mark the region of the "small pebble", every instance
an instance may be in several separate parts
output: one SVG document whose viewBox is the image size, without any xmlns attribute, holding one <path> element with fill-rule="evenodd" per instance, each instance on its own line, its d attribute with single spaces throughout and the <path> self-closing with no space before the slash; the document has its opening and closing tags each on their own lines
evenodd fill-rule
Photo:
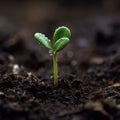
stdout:
<svg viewBox="0 0 120 120">
<path fill-rule="evenodd" d="M 30 77 L 32 76 L 32 73 L 30 72 L 27 73 L 29 78 Z"/>
<path fill-rule="evenodd" d="M 74 55 L 75 54 L 71 51 L 69 51 L 68 50 L 67 55 L 68 58 L 72 58 Z"/>
<path fill-rule="evenodd" d="M 95 57 L 91 59 L 90 62 L 91 64 L 95 64 L 99 65 L 104 63 L 105 60 L 103 59 L 105 58 Z"/>
<path fill-rule="evenodd" d="M 20 70 L 20 68 L 18 64 L 14 64 L 13 67 L 13 74 L 19 74 Z"/>
<path fill-rule="evenodd" d="M 71 63 L 72 66 L 76 66 L 78 64 L 76 60 L 73 60 Z"/>
<path fill-rule="evenodd" d="M 8 58 L 11 62 L 13 62 L 15 58 L 13 57 L 15 56 L 9 55 Z"/>
<path fill-rule="evenodd" d="M 0 91 L 0 96 L 5 95 L 3 94 L 5 93 Z"/>
</svg>

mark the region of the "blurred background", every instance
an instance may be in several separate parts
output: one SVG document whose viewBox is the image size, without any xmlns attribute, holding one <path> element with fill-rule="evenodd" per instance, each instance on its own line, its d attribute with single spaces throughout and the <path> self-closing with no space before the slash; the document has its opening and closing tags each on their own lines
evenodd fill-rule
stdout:
<svg viewBox="0 0 120 120">
<path fill-rule="evenodd" d="M 26 39 L 33 40 L 33 33 L 38 31 L 47 34 L 51 39 L 55 28 L 62 25 L 68 26 L 72 31 L 72 39 L 74 39 L 73 44 L 77 41 L 78 41 L 76 44 L 81 47 L 86 47 L 90 45 L 95 39 L 100 37 L 104 39 L 104 35 L 110 38 L 112 34 L 117 35 L 117 39 L 119 39 L 120 27 L 120 0 L 9 0 L 11 1 L 3 0 L 5 1 L 0 1 L 0 32 L 4 33 L 16 33 L 21 35 Z"/>
</svg>

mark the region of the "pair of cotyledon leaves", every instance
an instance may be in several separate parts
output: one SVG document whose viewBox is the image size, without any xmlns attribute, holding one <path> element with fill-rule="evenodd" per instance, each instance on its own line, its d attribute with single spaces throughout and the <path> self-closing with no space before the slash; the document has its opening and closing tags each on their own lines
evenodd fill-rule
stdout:
<svg viewBox="0 0 120 120">
<path fill-rule="evenodd" d="M 69 29 L 67 27 L 63 26 L 62 27 L 58 27 L 55 31 L 53 37 L 54 43 L 53 47 L 51 42 L 44 34 L 40 33 L 35 33 L 35 35 L 34 35 L 36 39 L 42 46 L 46 48 L 50 51 L 53 51 L 55 53 L 59 52 L 61 50 L 65 47 L 67 47 L 65 46 L 69 43 L 70 39 L 69 39 L 71 35 L 71 33 Z"/>
</svg>

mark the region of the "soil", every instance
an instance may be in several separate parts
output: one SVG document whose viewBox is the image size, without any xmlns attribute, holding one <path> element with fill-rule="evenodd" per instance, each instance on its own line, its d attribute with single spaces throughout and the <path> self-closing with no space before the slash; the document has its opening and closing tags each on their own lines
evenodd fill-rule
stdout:
<svg viewBox="0 0 120 120">
<path fill-rule="evenodd" d="M 63 50 L 58 56 L 59 60 L 59 84 L 57 88 L 53 87 L 52 68 L 52 59 L 46 50 L 45 50 L 40 45 L 38 49 L 32 49 L 37 47 L 33 44 L 27 45 L 28 43 L 22 35 L 13 34 L 9 31 L 7 32 L 1 32 L 0 35 L 0 99 L 0 120 L 120 120 L 120 41 L 120 36 L 115 32 L 108 35 L 101 31 L 96 31 L 93 41 L 89 44 L 85 43 L 81 40 L 80 44 L 75 44 L 72 39 L 70 45 Z M 120 30 L 118 25 L 115 26 L 115 31 L 117 26 L 117 31 Z M 80 42 L 78 40 L 76 43 Z"/>
</svg>

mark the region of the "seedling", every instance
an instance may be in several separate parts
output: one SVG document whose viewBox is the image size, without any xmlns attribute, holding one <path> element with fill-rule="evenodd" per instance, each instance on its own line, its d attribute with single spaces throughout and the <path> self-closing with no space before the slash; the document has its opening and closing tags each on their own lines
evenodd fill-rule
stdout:
<svg viewBox="0 0 120 120">
<path fill-rule="evenodd" d="M 70 31 L 67 27 L 63 26 L 62 27 L 58 27 L 55 31 L 53 35 L 53 42 L 52 44 L 51 40 L 48 39 L 44 34 L 40 33 L 35 33 L 34 36 L 37 41 L 44 47 L 47 48 L 51 56 L 52 55 L 53 57 L 53 72 L 54 86 L 57 87 L 58 85 L 58 64 L 57 57 L 57 53 L 67 46 L 67 45 L 70 41 L 71 32 Z"/>
</svg>

